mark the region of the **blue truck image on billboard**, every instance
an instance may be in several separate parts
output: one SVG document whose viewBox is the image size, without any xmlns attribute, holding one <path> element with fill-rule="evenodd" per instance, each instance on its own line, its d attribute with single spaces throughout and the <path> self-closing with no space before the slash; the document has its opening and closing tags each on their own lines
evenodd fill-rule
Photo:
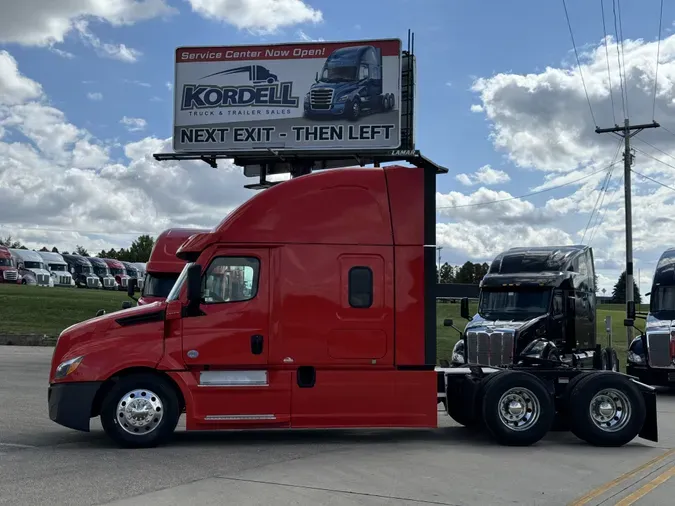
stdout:
<svg viewBox="0 0 675 506">
<path fill-rule="evenodd" d="M 394 95 L 390 93 L 383 93 L 382 66 L 381 49 L 368 45 L 344 47 L 332 52 L 325 61 L 320 75 L 316 74 L 315 81 L 304 99 L 304 116 L 308 118 L 335 117 L 342 117 L 352 121 L 359 119 L 363 114 L 388 111 L 394 109 Z"/>
</svg>

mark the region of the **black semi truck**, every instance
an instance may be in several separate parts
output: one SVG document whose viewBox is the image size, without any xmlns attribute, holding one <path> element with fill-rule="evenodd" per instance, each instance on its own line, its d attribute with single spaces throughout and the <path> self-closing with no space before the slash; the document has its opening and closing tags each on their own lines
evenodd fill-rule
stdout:
<svg viewBox="0 0 675 506">
<path fill-rule="evenodd" d="M 497 366 L 514 363 L 520 360 L 537 359 L 558 361 L 583 368 L 619 371 L 619 365 L 616 350 L 608 347 L 603 349 L 597 344 L 595 280 L 594 262 L 592 250 L 589 246 L 554 246 L 530 248 L 513 248 L 499 254 L 492 262 L 486 275 L 481 282 L 477 315 L 469 316 L 468 301 L 462 304 L 462 317 L 469 320 L 464 330 L 463 337 L 455 346 L 452 357 L 453 365 L 482 365 Z"/>
<path fill-rule="evenodd" d="M 650 296 L 650 307 L 646 318 L 645 331 L 631 342 L 627 356 L 627 373 L 638 378 L 648 384 L 671 387 L 675 386 L 675 248 L 670 248 L 662 253 L 655 270 Z"/>
</svg>

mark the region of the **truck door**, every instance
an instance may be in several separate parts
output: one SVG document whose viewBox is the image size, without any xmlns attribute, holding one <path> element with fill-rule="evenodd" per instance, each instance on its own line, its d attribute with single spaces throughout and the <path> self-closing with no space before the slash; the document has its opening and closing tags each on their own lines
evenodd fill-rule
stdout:
<svg viewBox="0 0 675 506">
<path fill-rule="evenodd" d="M 195 412 L 196 423 L 241 424 L 253 419 L 257 423 L 282 423 L 289 419 L 291 373 L 286 371 L 270 371 L 267 366 L 271 337 L 270 333 L 269 298 L 271 281 L 268 248 L 248 249 L 218 249 L 205 264 L 202 276 L 202 294 L 201 315 L 182 319 L 182 344 L 183 358 L 194 379 L 193 399 Z"/>
</svg>

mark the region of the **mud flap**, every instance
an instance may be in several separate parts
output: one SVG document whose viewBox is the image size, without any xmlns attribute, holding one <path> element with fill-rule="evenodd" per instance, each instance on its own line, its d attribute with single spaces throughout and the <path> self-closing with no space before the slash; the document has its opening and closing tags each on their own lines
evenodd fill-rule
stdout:
<svg viewBox="0 0 675 506">
<path fill-rule="evenodd" d="M 642 390 L 643 398 L 645 402 L 646 413 L 646 417 L 642 428 L 638 435 L 642 438 L 654 442 L 658 442 L 658 433 L 657 410 L 656 393 L 653 391 L 648 391 Z"/>
</svg>

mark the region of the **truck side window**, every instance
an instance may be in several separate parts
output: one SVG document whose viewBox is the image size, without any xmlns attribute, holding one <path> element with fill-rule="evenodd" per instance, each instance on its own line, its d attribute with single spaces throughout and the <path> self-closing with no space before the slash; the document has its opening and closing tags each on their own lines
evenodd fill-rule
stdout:
<svg viewBox="0 0 675 506">
<path fill-rule="evenodd" d="M 259 259 L 252 257 L 228 257 L 224 256 L 214 258 L 202 279 L 202 297 L 205 304 L 232 302 L 239 302 L 249 300 L 256 296 L 258 287 L 259 265 Z"/>
<path fill-rule="evenodd" d="M 349 291 L 349 303 L 351 307 L 358 308 L 367 308 L 371 306 L 373 302 L 373 271 L 368 267 L 360 267 L 352 267 L 349 271 L 349 277 L 348 281 Z"/>
</svg>

